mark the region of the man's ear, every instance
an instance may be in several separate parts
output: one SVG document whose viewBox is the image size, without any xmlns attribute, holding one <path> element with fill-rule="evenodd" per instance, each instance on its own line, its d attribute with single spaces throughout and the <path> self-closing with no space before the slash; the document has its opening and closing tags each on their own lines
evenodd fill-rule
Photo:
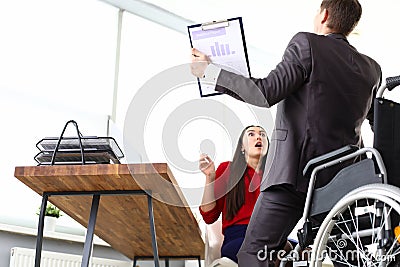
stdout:
<svg viewBox="0 0 400 267">
<path fill-rule="evenodd" d="M 323 23 L 327 22 L 329 16 L 328 11 L 329 10 L 325 9 L 323 10 L 322 11 L 322 16 L 321 16 L 322 18 L 321 23 Z"/>
</svg>

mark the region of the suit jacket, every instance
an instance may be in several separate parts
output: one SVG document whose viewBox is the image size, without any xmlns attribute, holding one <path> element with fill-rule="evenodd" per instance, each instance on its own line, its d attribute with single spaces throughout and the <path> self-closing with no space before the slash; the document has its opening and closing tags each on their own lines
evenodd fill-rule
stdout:
<svg viewBox="0 0 400 267">
<path fill-rule="evenodd" d="M 341 34 L 332 34 L 325 36 L 302 32 L 295 35 L 288 45 L 284 53 L 282 61 L 271 71 L 267 77 L 262 79 L 248 78 L 223 70 L 218 75 L 216 90 L 227 94 L 253 105 L 267 108 L 277 104 L 277 112 L 266 167 L 264 174 L 261 190 L 277 184 L 292 184 L 299 191 L 306 192 L 309 180 L 303 176 L 302 171 L 309 160 L 316 157 L 349 144 L 362 146 L 361 125 L 367 117 L 373 124 L 373 99 L 381 81 L 381 70 L 379 65 L 372 59 L 360 53 L 352 46 L 348 42 L 345 36 Z M 337 170 L 337 167 L 317 177 L 317 187 L 326 184 Z"/>
</svg>

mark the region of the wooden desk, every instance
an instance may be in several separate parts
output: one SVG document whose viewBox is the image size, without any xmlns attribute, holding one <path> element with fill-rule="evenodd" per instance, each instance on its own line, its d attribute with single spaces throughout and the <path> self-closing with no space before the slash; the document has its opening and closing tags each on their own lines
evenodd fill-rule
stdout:
<svg viewBox="0 0 400 267">
<path fill-rule="evenodd" d="M 151 256 L 167 258 L 193 258 L 194 256 L 204 258 L 204 244 L 199 227 L 193 215 L 168 166 L 164 163 L 155 164 L 131 164 L 81 165 L 15 167 L 15 177 L 43 197 L 42 206 L 47 204 L 47 199 L 79 223 L 88 228 L 84 251 L 84 257 L 87 252 L 90 259 L 90 251 L 92 244 L 90 229 L 114 248 L 131 259 L 144 258 Z M 133 178 L 131 172 L 137 178 L 144 189 L 152 188 L 150 193 L 156 198 L 148 197 Z M 43 235 L 43 214 L 39 220 L 38 238 Z M 152 213 L 154 213 L 155 233 L 151 231 L 152 225 Z M 152 233 L 156 241 L 152 246 Z M 165 204 L 164 200 L 168 203 L 176 203 L 180 205 Z M 159 181 L 165 179 L 165 183 Z M 42 245 L 38 242 L 37 247 Z"/>
</svg>

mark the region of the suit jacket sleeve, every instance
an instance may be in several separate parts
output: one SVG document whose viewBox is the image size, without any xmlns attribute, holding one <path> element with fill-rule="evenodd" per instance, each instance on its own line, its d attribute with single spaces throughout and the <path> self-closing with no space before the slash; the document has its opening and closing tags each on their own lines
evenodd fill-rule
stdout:
<svg viewBox="0 0 400 267">
<path fill-rule="evenodd" d="M 277 103 L 289 95 L 294 91 L 300 89 L 301 87 L 308 78 L 311 71 L 311 59 L 310 46 L 307 37 L 304 33 L 298 33 L 291 40 L 284 53 L 282 61 L 269 74 L 266 78 L 259 79 L 255 78 L 248 78 L 229 72 L 225 70 L 221 70 L 217 80 L 216 90 L 223 93 L 227 94 L 247 103 L 262 107 L 269 107 Z"/>
</svg>

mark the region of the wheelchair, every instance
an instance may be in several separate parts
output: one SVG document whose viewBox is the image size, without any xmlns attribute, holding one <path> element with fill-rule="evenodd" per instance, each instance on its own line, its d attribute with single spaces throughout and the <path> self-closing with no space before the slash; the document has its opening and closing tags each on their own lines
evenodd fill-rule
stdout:
<svg viewBox="0 0 400 267">
<path fill-rule="evenodd" d="M 310 181 L 302 219 L 304 223 L 302 228 L 297 231 L 299 242 L 295 249 L 283 258 L 280 263 L 280 267 L 288 265 L 317 267 L 326 266 L 333 266 L 394 267 L 400 266 L 400 125 L 400 104 L 383 98 L 383 93 L 386 89 L 391 90 L 400 84 L 400 76 L 387 78 L 385 83 L 380 87 L 374 100 L 374 144 L 372 148 L 360 148 L 353 146 L 347 146 L 310 160 L 303 171 L 304 176 L 310 177 Z M 320 188 L 314 188 L 318 173 L 322 170 L 341 163 L 355 160 L 360 159 L 348 166 L 341 169 L 328 184 Z"/>
</svg>

